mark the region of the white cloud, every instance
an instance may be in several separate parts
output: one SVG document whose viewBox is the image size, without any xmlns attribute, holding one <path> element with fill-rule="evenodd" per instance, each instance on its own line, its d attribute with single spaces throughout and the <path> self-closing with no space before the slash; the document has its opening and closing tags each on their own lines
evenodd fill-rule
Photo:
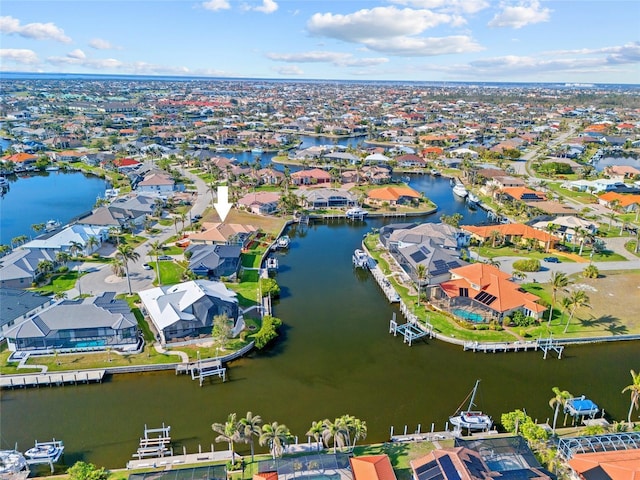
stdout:
<svg viewBox="0 0 640 480">
<path fill-rule="evenodd" d="M 38 40 L 52 40 L 64 43 L 70 43 L 72 39 L 65 35 L 64 30 L 51 23 L 30 23 L 25 25 L 21 25 L 19 20 L 9 16 L 0 17 L 0 32 L 9 35 L 18 35 L 22 37 Z"/>
<path fill-rule="evenodd" d="M 108 41 L 100 38 L 94 38 L 89 42 L 89 46 L 95 49 L 100 50 L 106 50 L 115 49 L 117 48 Z"/>
<path fill-rule="evenodd" d="M 331 52 L 323 51 L 311 51 L 302 53 L 284 54 L 271 53 L 266 56 L 272 60 L 293 63 L 330 63 L 336 66 L 343 67 L 355 67 L 379 65 L 389 61 L 385 58 L 357 58 L 348 53 Z"/>
<path fill-rule="evenodd" d="M 226 0 L 209 0 L 202 3 L 203 8 L 213 11 L 226 10 L 231 8 L 230 3 Z"/>
<path fill-rule="evenodd" d="M 74 58 L 80 60 L 82 60 L 86 58 L 86 56 L 84 52 L 80 49 L 76 49 L 66 55 L 70 58 Z"/>
<path fill-rule="evenodd" d="M 267 14 L 270 14 L 278 10 L 278 4 L 273 0 L 262 0 L 262 5 L 253 8 L 253 10 Z"/>
<path fill-rule="evenodd" d="M 39 60 L 38 59 L 37 55 L 34 51 L 27 49 L 0 49 L 0 57 L 3 61 L 10 62 L 27 65 L 32 64 L 37 64 Z"/>
<path fill-rule="evenodd" d="M 444 12 L 452 12 L 468 14 L 476 13 L 489 7 L 489 2 L 485 0 L 392 0 L 392 3 L 404 5 L 408 5 L 415 8 L 440 10 Z"/>
<path fill-rule="evenodd" d="M 437 37 L 428 38 L 418 37 L 402 37 L 390 39 L 384 39 L 368 41 L 366 45 L 369 49 L 385 53 L 389 55 L 413 57 L 414 56 L 432 56 L 464 53 L 482 51 L 483 47 L 468 36 L 460 35 L 461 36 Z"/>
<path fill-rule="evenodd" d="M 418 10 L 407 8 L 401 9 L 391 6 L 360 10 L 354 13 L 345 15 L 328 13 L 323 14 L 319 13 L 314 14 L 307 23 L 307 29 L 312 35 L 329 37 L 349 42 L 364 42 L 377 39 L 414 35 L 419 34 L 428 29 L 443 24 L 453 23 L 459 19 L 451 15 L 435 13 L 428 10 Z"/>
<path fill-rule="evenodd" d="M 286 66 L 284 66 L 276 68 L 273 68 L 275 72 L 281 75 L 288 76 L 300 76 L 304 74 L 303 70 L 296 66 L 290 65 Z"/>
<path fill-rule="evenodd" d="M 549 21 L 551 10 L 548 8 L 541 8 L 539 0 L 533 0 L 529 2 L 523 2 L 517 5 L 501 5 L 502 11 L 496 14 L 488 24 L 491 27 L 509 27 L 517 29 L 521 28 L 527 25 L 532 24 Z"/>
</svg>

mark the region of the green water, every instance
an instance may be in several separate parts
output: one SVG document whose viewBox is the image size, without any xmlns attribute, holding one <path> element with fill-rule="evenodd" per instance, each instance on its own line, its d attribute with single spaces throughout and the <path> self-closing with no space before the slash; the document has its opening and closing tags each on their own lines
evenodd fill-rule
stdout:
<svg viewBox="0 0 640 480">
<path fill-rule="evenodd" d="M 123 467 L 137 447 L 144 428 L 170 424 L 176 450 L 196 451 L 199 443 L 207 450 L 215 439 L 210 424 L 224 421 L 231 411 L 243 416 L 248 409 L 268 421 L 284 422 L 301 441 L 312 421 L 349 413 L 366 421 L 369 428 L 368 442 L 387 441 L 391 424 L 399 432 L 407 425 L 410 432 L 420 423 L 425 431 L 433 421 L 440 430 L 472 388 L 476 379 L 482 379 L 477 405 L 498 420 L 501 413 L 521 407 L 542 422 L 553 415 L 548 403 L 554 386 L 590 397 L 616 419 L 625 419 L 630 399 L 620 392 L 630 381 L 629 369 L 640 370 L 640 346 L 638 342 L 566 348 L 561 361 L 553 357 L 543 360 L 541 352 L 488 354 L 462 352 L 462 348 L 433 340 L 418 342 L 411 347 L 387 332 L 393 309 L 386 301 L 369 273 L 351 268 L 351 254 L 360 244 L 363 233 L 380 224 L 368 219 L 367 224 L 351 225 L 340 223 L 313 226 L 304 232 L 290 231 L 291 245 L 287 252 L 280 254 L 278 278 L 284 296 L 275 306 L 275 314 L 286 322 L 281 337 L 270 350 L 230 363 L 227 383 L 215 379 L 201 387 L 187 376 L 175 376 L 172 372 L 112 376 L 105 384 L 2 391 L 0 426 L 2 449 L 16 444 L 24 451 L 36 440 L 62 439 L 66 443 L 65 461 L 68 465 L 80 459 L 113 468 Z M 226 448 L 225 444 L 215 444 L 216 449 Z"/>
</svg>

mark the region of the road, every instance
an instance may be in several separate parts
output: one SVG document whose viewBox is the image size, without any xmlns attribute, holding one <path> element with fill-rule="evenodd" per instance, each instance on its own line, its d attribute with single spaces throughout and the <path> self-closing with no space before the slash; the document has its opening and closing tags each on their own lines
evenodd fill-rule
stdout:
<svg viewBox="0 0 640 480">
<path fill-rule="evenodd" d="M 81 294 L 97 294 L 107 291 L 112 291 L 118 293 L 128 293 L 128 283 L 126 278 L 114 276 L 110 264 L 106 263 L 85 262 L 69 264 L 70 268 L 85 272 L 74 288 L 67 292 L 67 298 L 74 298 Z M 142 267 L 145 263 L 155 261 L 154 257 L 149 254 L 149 242 L 157 241 L 163 243 L 176 233 L 173 226 L 162 226 L 158 224 L 154 228 L 159 229 L 159 232 L 148 236 L 148 240 L 134 249 L 140 256 L 139 261 L 131 261 L 128 266 L 132 292 L 138 292 L 152 287 L 155 274 L 154 270 L 146 270 Z M 211 203 L 211 196 L 207 185 L 202 179 L 182 168 L 181 173 L 186 177 L 194 181 L 197 189 L 197 195 L 189 212 L 190 218 L 196 215 L 202 215 Z M 104 244 L 99 251 L 102 256 L 114 257 L 116 249 L 112 244 Z"/>
</svg>

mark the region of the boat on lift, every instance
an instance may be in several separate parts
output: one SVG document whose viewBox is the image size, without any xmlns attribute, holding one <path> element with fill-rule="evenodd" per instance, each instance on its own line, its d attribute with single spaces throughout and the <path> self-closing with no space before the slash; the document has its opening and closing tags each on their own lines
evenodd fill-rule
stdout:
<svg viewBox="0 0 640 480">
<path fill-rule="evenodd" d="M 477 392 L 480 380 L 476 380 L 475 386 L 468 397 L 470 396 L 470 400 L 466 410 L 459 410 L 462 406 L 458 408 L 457 412 L 449 418 L 450 423 L 459 429 L 463 429 L 479 431 L 487 431 L 492 427 L 493 422 L 490 416 L 478 410 L 473 410 L 474 402 Z"/>
<path fill-rule="evenodd" d="M 371 257 L 362 249 L 356 249 L 352 256 L 352 262 L 354 267 L 367 269 L 370 268 Z"/>
<path fill-rule="evenodd" d="M 62 441 L 54 440 L 50 442 L 38 442 L 36 441 L 34 446 L 26 451 L 23 455 L 30 461 L 44 461 L 57 462 L 64 452 L 64 446 Z"/>
<path fill-rule="evenodd" d="M 345 214 L 348 219 L 361 219 L 365 217 L 368 213 L 366 210 L 358 206 L 350 208 L 346 210 Z"/>
<path fill-rule="evenodd" d="M 467 197 L 468 193 L 468 192 L 464 184 L 460 183 L 455 183 L 455 184 L 452 189 L 453 193 L 462 198 L 463 198 Z"/>
<path fill-rule="evenodd" d="M 285 249 L 289 247 L 290 243 L 290 238 L 288 235 L 284 235 L 280 237 L 279 237 L 276 242 L 276 248 L 283 249 Z"/>
</svg>

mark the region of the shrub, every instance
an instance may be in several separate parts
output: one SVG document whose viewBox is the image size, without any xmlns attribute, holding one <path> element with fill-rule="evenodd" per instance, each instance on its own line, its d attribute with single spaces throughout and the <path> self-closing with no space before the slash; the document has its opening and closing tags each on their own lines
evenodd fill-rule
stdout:
<svg viewBox="0 0 640 480">
<path fill-rule="evenodd" d="M 59 273 L 67 273 L 69 271 L 69 267 L 65 265 L 61 266 L 57 269 L 58 274 Z"/>
<path fill-rule="evenodd" d="M 598 278 L 599 274 L 599 272 L 598 268 L 594 265 L 588 265 L 583 272 L 583 276 L 587 278 Z"/>
<path fill-rule="evenodd" d="M 269 278 L 260 278 L 260 286 L 262 291 L 262 295 L 265 296 L 269 295 L 273 298 L 278 298 L 280 295 L 280 288 L 275 279 Z"/>
<path fill-rule="evenodd" d="M 540 264 L 539 260 L 535 259 L 521 259 L 523 260 L 518 260 L 513 263 L 513 268 L 520 271 L 525 272 L 536 272 L 540 270 Z"/>
<path fill-rule="evenodd" d="M 81 461 L 79 461 L 67 470 L 70 480 L 106 480 L 110 474 L 105 471 L 104 467 L 98 468 L 93 464 Z"/>
<path fill-rule="evenodd" d="M 512 318 L 514 325 L 518 326 L 523 327 L 529 326 L 535 323 L 535 318 L 526 316 L 521 310 L 518 310 L 513 313 L 513 318 Z"/>
<path fill-rule="evenodd" d="M 266 346 L 268 342 L 277 337 L 278 333 L 277 332 L 278 328 L 282 325 L 282 321 L 278 318 L 267 315 L 263 318 L 261 327 L 259 331 L 253 335 L 253 339 L 255 343 L 255 347 L 258 349 L 262 349 Z"/>
</svg>

